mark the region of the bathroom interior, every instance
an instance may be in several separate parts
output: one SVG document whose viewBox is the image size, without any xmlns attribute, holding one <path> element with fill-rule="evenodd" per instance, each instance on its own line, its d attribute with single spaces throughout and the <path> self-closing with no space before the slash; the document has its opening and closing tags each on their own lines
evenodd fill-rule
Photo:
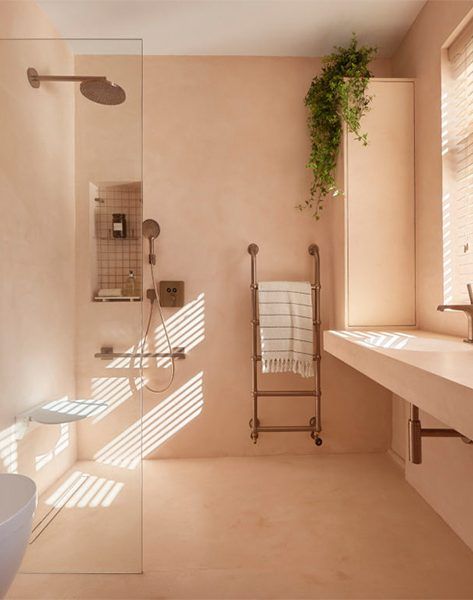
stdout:
<svg viewBox="0 0 473 600">
<path fill-rule="evenodd" d="M 0 158 L 2 289 L 0 300 L 0 598 L 166 598 L 473 599 L 473 165 L 473 2 L 469 0 L 150 0 L 12 0 L 0 2 Z M 356 42 L 369 66 L 359 129 L 337 112 L 340 136 L 325 137 L 315 125 L 328 64 Z M 317 175 L 316 142 L 335 149 L 330 181 Z M 336 82 L 343 89 L 359 75 L 345 70 Z"/>
</svg>

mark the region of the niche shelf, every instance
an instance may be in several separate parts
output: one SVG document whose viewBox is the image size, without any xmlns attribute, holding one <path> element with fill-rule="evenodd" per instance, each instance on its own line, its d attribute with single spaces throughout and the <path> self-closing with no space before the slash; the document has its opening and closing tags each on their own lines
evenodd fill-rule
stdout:
<svg viewBox="0 0 473 600">
<path fill-rule="evenodd" d="M 134 302 L 141 301 L 141 296 L 95 296 L 93 301 L 100 302 Z"/>
<path fill-rule="evenodd" d="M 111 182 L 90 184 L 90 218 L 91 228 L 90 245 L 92 256 L 92 301 L 97 302 L 136 302 L 141 300 L 142 261 L 141 227 L 142 215 L 142 191 L 141 182 Z M 114 215 L 120 215 L 122 221 L 120 233 L 114 228 Z M 135 284 L 133 293 L 128 289 L 130 272 L 133 272 Z"/>
</svg>

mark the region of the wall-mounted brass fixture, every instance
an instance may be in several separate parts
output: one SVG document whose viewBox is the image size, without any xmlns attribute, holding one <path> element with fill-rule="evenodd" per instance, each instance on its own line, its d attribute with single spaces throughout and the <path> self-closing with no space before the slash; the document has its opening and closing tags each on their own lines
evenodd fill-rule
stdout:
<svg viewBox="0 0 473 600">
<path fill-rule="evenodd" d="M 415 464 L 422 464 L 422 437 L 459 437 L 464 443 L 473 444 L 473 441 L 454 429 L 442 428 L 422 428 L 419 416 L 419 408 L 411 403 L 410 408 L 410 416 L 408 424 L 408 435 L 409 461 Z"/>
<path fill-rule="evenodd" d="M 99 352 L 94 354 L 94 358 L 99 358 L 103 360 L 112 360 L 118 358 L 129 358 L 133 359 L 148 358 L 165 358 L 186 359 L 186 352 L 184 347 L 178 347 L 172 348 L 172 352 L 123 352 L 124 353 L 114 352 L 113 346 L 102 346 Z"/>
<path fill-rule="evenodd" d="M 438 305 L 437 310 L 442 312 L 447 311 L 457 311 L 464 312 L 468 320 L 468 336 L 463 341 L 467 343 L 473 344 L 473 304 L 457 305 Z"/>
<path fill-rule="evenodd" d="M 110 81 L 104 76 L 78 75 L 41 75 L 35 68 L 31 67 L 27 69 L 27 77 L 30 84 L 35 89 L 40 88 L 41 82 L 80 82 L 80 90 L 83 96 L 92 101 L 104 105 L 117 105 L 123 103 L 126 98 L 126 93 L 119 85 Z"/>
<path fill-rule="evenodd" d="M 442 312 L 447 311 L 459 311 L 463 312 L 467 318 L 468 322 L 468 336 L 463 341 L 467 343 L 473 344 L 473 283 L 469 283 L 465 286 L 467 287 L 468 295 L 470 300 L 470 304 L 463 304 L 441 305 L 437 306 L 437 310 Z"/>
</svg>

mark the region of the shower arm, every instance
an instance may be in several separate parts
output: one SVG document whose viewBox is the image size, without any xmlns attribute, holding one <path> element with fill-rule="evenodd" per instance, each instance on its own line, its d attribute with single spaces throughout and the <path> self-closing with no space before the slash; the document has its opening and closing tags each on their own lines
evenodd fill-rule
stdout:
<svg viewBox="0 0 473 600">
<path fill-rule="evenodd" d="M 41 81 L 67 81 L 72 82 L 95 81 L 105 81 L 108 79 L 104 76 L 76 75 L 75 76 L 63 75 L 40 75 L 35 68 L 31 67 L 27 69 L 27 74 L 28 80 L 31 86 L 35 88 L 39 87 Z"/>
<path fill-rule="evenodd" d="M 95 80 L 93 81 L 100 80 L 106 80 L 106 76 L 90 76 L 86 75 L 70 76 L 64 76 L 42 75 L 38 75 L 34 77 L 38 81 L 66 81 L 77 82 Z"/>
</svg>

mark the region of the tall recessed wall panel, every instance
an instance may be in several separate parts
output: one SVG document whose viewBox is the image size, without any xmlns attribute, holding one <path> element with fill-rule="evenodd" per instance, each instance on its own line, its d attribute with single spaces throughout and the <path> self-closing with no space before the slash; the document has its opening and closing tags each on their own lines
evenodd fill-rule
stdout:
<svg viewBox="0 0 473 600">
<path fill-rule="evenodd" d="M 347 136 L 345 147 L 346 243 L 346 325 L 350 327 L 367 326 L 411 326 L 416 324 L 415 311 L 415 205 L 414 152 L 414 82 L 407 80 L 372 80 L 368 91 L 373 97 L 371 109 L 363 119 L 362 128 L 368 135 L 369 144 L 364 146 L 351 135 Z"/>
</svg>

